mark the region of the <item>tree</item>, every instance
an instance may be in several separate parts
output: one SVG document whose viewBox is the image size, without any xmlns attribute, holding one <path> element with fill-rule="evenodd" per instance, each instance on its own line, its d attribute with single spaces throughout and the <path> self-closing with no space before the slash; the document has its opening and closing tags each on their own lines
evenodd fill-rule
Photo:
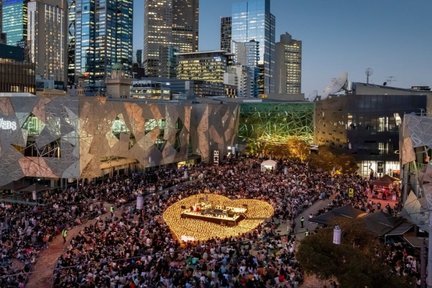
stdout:
<svg viewBox="0 0 432 288">
<path fill-rule="evenodd" d="M 311 164 L 320 168 L 327 171 L 330 171 L 334 169 L 346 174 L 350 174 L 356 172 L 358 169 L 357 163 L 352 155 L 342 154 L 336 154 L 329 148 L 324 146 L 319 148 L 319 153 L 317 154 L 314 153 L 310 154 L 309 160 Z"/>
<path fill-rule="evenodd" d="M 395 276 L 391 274 L 391 270 L 381 259 L 377 259 L 374 255 L 374 248 L 387 249 L 366 230 L 360 222 L 351 222 L 342 224 L 343 237 L 341 245 L 332 244 L 333 228 L 323 228 L 316 233 L 305 238 L 301 243 L 296 256 L 305 272 L 316 275 L 322 279 L 327 279 L 336 278 L 342 287 L 352 288 L 377 287 L 408 287 L 409 279 Z"/>
</svg>

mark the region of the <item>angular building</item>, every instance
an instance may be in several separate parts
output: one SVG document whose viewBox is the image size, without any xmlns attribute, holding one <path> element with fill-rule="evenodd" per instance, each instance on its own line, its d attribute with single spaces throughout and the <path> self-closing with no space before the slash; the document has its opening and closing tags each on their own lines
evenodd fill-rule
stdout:
<svg viewBox="0 0 432 288">
<path fill-rule="evenodd" d="M 121 170 L 125 173 L 139 169 L 155 166 L 171 164 L 200 158 L 204 161 L 209 161 L 216 149 L 222 155 L 226 155 L 228 147 L 234 144 L 238 123 L 239 105 L 234 103 L 222 105 L 218 102 L 208 103 L 175 102 L 147 102 L 136 100 L 110 100 L 104 97 L 39 97 L 35 96 L 23 97 L 0 97 L 0 120 L 3 127 L 0 131 L 0 186 L 23 177 L 34 177 L 57 180 L 59 184 L 69 179 L 95 178 Z"/>
<path fill-rule="evenodd" d="M 273 79 L 274 61 L 273 55 L 275 50 L 275 19 L 274 15 L 270 13 L 270 0 L 249 0 L 233 3 L 232 8 L 232 41 L 241 42 L 247 42 L 251 40 L 256 40 L 259 44 L 259 58 L 258 65 L 260 70 L 259 79 L 259 93 L 261 96 L 268 95 L 274 91 L 274 83 Z"/>
<path fill-rule="evenodd" d="M 35 64 L 35 71 L 37 79 L 54 81 L 56 87 L 64 89 L 66 87 L 67 67 L 67 5 L 66 0 L 37 0 L 28 3 L 28 32 L 27 41 L 30 54 L 30 61 Z"/>
<path fill-rule="evenodd" d="M 221 25 L 220 30 L 221 28 L 220 35 L 220 49 L 229 52 L 231 52 L 231 41 L 232 35 L 231 37 L 232 25 L 232 17 L 221 17 Z"/>
<path fill-rule="evenodd" d="M 87 94 L 100 93 L 104 94 L 105 88 L 105 81 L 111 74 L 112 69 L 114 65 L 120 64 L 122 68 L 127 74 L 131 73 L 133 49 L 132 51 L 133 23 L 133 0 L 108 0 L 104 1 L 90 0 L 84 0 L 78 1 L 70 0 L 69 5 L 70 9 L 69 14 L 69 31 L 72 31 L 73 36 L 69 43 L 75 47 L 69 51 L 75 53 L 68 58 L 74 61 L 69 67 L 69 76 L 73 76 L 75 85 L 78 81 L 78 78 L 83 78 Z"/>
<path fill-rule="evenodd" d="M 198 51 L 198 34 L 199 12 L 199 0 L 145 0 L 144 13 L 144 56 L 143 58 L 146 75 L 150 77 L 169 77 L 169 75 L 164 75 L 166 71 L 160 71 L 160 67 L 164 67 L 164 63 L 160 63 L 161 50 L 165 56 L 173 54 L 166 52 L 175 49 L 182 53 L 193 52 Z M 161 62 L 173 62 L 171 58 Z"/>
<path fill-rule="evenodd" d="M 282 94 L 301 94 L 302 58 L 302 42 L 291 38 L 293 37 L 288 33 L 280 35 L 280 42 L 276 43 L 275 64 L 275 93 Z"/>
<path fill-rule="evenodd" d="M 27 38 L 27 6 L 28 0 L 3 0 L 2 18 L 3 28 L 2 26 L 3 31 L 6 35 L 7 44 L 13 46 L 19 46 L 23 48 L 25 47 Z"/>
</svg>

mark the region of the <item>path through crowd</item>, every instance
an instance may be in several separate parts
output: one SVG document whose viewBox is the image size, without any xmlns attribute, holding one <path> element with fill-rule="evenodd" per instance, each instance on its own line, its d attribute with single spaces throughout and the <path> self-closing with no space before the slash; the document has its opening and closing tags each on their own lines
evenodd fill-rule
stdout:
<svg viewBox="0 0 432 288">
<path fill-rule="evenodd" d="M 66 243 L 63 243 L 63 239 L 61 234 L 57 235 L 48 245 L 49 245 L 47 249 L 42 250 L 35 265 L 34 266 L 29 278 L 26 288 L 53 287 L 53 275 L 55 267 L 58 259 L 62 254 L 70 242 L 70 240 L 86 227 L 94 224 L 98 220 L 95 218 L 77 226 L 75 226 L 69 230 L 67 236 Z M 122 212 L 122 208 L 114 210 L 114 215 L 118 217 Z M 100 216 L 101 219 L 106 219 L 104 218 L 110 217 L 110 211 Z M 109 211 L 110 204 L 106 203 L 104 205 L 106 211 Z"/>
</svg>

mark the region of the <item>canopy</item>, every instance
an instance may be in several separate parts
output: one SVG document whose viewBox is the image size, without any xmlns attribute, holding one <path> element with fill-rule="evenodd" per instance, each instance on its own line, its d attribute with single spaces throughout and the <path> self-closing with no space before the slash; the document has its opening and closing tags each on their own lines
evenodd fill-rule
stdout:
<svg viewBox="0 0 432 288">
<path fill-rule="evenodd" d="M 336 224 L 339 220 L 344 219 L 354 219 L 361 215 L 365 213 L 364 211 L 354 208 L 349 205 L 347 205 L 342 207 L 336 208 L 327 212 L 316 217 L 314 217 L 309 220 L 310 222 L 314 222 L 320 224 L 329 225 Z"/>
<path fill-rule="evenodd" d="M 47 186 L 37 183 L 35 183 L 23 188 L 18 191 L 23 192 L 31 192 L 35 191 L 37 192 L 51 190 L 51 188 Z"/>
<path fill-rule="evenodd" d="M 364 222 L 367 229 L 373 234 L 379 237 L 381 236 L 388 235 L 389 232 L 393 230 L 400 225 L 404 221 L 400 218 L 396 218 L 389 214 L 380 211 L 371 213 L 364 217 Z"/>
<path fill-rule="evenodd" d="M 29 183 L 26 183 L 20 180 L 19 181 L 15 181 L 8 183 L 8 184 L 1 187 L 0 186 L 0 190 L 5 190 L 18 191 L 23 188 L 29 185 Z"/>
<path fill-rule="evenodd" d="M 395 228 L 391 231 L 386 234 L 386 236 L 399 236 L 403 235 L 409 231 L 414 225 L 410 223 L 406 222 L 404 222 Z"/>
<path fill-rule="evenodd" d="M 277 162 L 273 160 L 269 159 L 270 160 L 266 160 L 261 163 L 261 171 L 271 170 L 275 170 L 277 165 Z"/>
</svg>

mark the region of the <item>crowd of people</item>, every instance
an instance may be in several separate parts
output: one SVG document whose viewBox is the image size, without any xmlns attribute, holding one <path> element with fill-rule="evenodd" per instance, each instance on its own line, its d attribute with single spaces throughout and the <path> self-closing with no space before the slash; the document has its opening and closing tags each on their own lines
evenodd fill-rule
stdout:
<svg viewBox="0 0 432 288">
<path fill-rule="evenodd" d="M 49 245 L 49 241 L 66 227 L 80 225 L 88 219 L 96 219 L 95 223 L 84 228 L 65 245 L 65 251 L 58 260 L 53 277 L 54 287 L 297 287 L 303 282 L 303 272 L 295 258 L 296 241 L 294 218 L 319 199 L 332 197 L 332 207 L 350 204 L 360 209 L 371 209 L 364 192 L 368 187 L 367 181 L 357 175 L 339 175 L 335 176 L 295 160 L 279 161 L 276 170 L 262 172 L 260 165 L 262 160 L 253 158 L 232 158 L 218 166 L 202 164 L 190 167 L 160 169 L 149 174 L 136 173 L 129 176 L 120 176 L 99 181 L 75 185 L 63 191 L 48 191 L 42 197 L 44 206 L 36 207 L 9 204 L 0 206 L 1 254 L 0 287 L 24 287 L 27 275 L 40 250 Z M 232 199 L 248 198 L 266 201 L 274 207 L 274 215 L 252 231 L 234 238 L 215 238 L 205 242 L 179 243 L 161 217 L 165 209 L 179 200 L 203 191 L 223 195 Z M 134 201 L 140 193 L 145 197 L 143 210 L 137 210 Z M 118 212 L 103 217 L 108 211 L 104 202 L 119 207 Z M 288 234 L 280 233 L 280 223 L 288 223 Z M 354 197 L 347 194 L 351 187 L 356 191 Z M 24 264 L 22 268 L 14 263 L 14 259 Z"/>
<path fill-rule="evenodd" d="M 279 223 L 286 222 L 293 228 L 295 217 L 321 197 L 329 197 L 339 186 L 343 187 L 352 176 L 342 176 L 332 177 L 329 173 L 317 170 L 307 165 L 293 160 L 279 163 L 278 170 L 262 173 L 259 159 L 247 159 L 233 160 L 218 166 L 206 165 L 189 168 L 187 172 L 195 181 L 180 183 L 173 188 L 160 193 L 153 193 L 146 195 L 143 210 L 124 209 L 121 215 L 100 219 L 93 225 L 86 228 L 71 241 L 65 252 L 60 258 L 55 272 L 54 283 L 56 287 L 73 287 L 77 283 L 83 287 L 276 287 L 297 287 L 303 282 L 303 273 L 294 256 L 295 248 L 295 238 L 294 229 L 290 229 L 290 234 L 282 236 L 279 229 Z M 161 215 L 166 208 L 179 200 L 202 191 L 224 195 L 232 199 L 253 198 L 269 202 L 274 207 L 274 215 L 255 230 L 235 238 L 222 239 L 216 238 L 206 242 L 189 243 L 184 247 L 173 237 L 169 227 L 163 222 Z M 352 178 L 352 182 L 357 185 L 363 185 L 354 182 L 362 178 Z"/>
<path fill-rule="evenodd" d="M 108 212 L 105 203 L 110 203 L 117 206 L 137 198 L 132 192 L 140 192 L 147 189 L 153 189 L 156 181 L 160 187 L 165 187 L 185 180 L 177 169 L 165 168 L 157 171 L 149 177 L 145 177 L 141 174 L 135 174 L 130 177 L 117 177 L 101 182 L 78 183 L 78 185 L 73 185 L 64 190 L 56 189 L 46 191 L 38 195 L 38 205 L 29 205 L 28 203 L 16 204 L 1 202 L 0 207 L 0 287 L 24 287 L 27 277 L 41 250 L 47 247 L 52 239 L 66 228 L 82 224 L 86 221 Z"/>
</svg>

